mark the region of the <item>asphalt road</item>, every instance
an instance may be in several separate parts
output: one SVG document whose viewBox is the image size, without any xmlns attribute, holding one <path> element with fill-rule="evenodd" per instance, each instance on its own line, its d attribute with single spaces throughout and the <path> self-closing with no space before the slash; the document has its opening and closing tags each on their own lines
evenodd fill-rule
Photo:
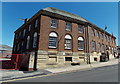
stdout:
<svg viewBox="0 0 120 84">
<path fill-rule="evenodd" d="M 114 66 L 109 66 L 100 68 L 92 69 L 93 70 L 79 71 L 63 73 L 47 76 L 32 78 L 25 79 L 21 80 L 11 81 L 14 82 L 118 82 L 118 65 L 112 65 Z"/>
</svg>

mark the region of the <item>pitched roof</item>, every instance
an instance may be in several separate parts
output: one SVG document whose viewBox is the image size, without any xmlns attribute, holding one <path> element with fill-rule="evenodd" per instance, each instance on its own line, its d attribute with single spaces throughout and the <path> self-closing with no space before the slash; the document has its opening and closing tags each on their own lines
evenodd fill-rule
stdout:
<svg viewBox="0 0 120 84">
<path fill-rule="evenodd" d="M 74 14 L 61 10 L 52 7 L 48 7 L 40 10 L 33 16 L 27 22 L 26 24 L 24 24 L 18 29 L 15 32 L 22 28 L 22 27 L 24 27 L 26 24 L 33 20 L 32 19 L 36 18 L 37 16 L 41 14 L 45 14 L 44 12 L 46 12 L 47 15 L 49 14 L 47 12 L 54 13 L 55 14 L 61 15 L 61 16 L 68 17 L 80 21 L 80 22 L 88 23 L 88 24 L 92 25 L 95 29 L 97 29 L 101 31 L 104 32 L 104 30 L 103 29 L 95 25 L 96 25 L 81 17 L 82 17 L 75 14 Z M 110 36 L 112 36 L 111 34 L 105 31 L 106 34 L 110 35 Z M 116 39 L 116 37 L 113 36 Z M 47 11 L 47 12 L 46 12 Z"/>
<path fill-rule="evenodd" d="M 0 50 L 12 50 L 12 47 L 11 47 L 7 45 L 0 45 Z"/>
<path fill-rule="evenodd" d="M 65 11 L 54 8 L 50 7 L 42 9 L 43 10 L 45 10 L 50 12 L 59 14 L 63 16 L 70 17 L 71 18 L 80 20 L 84 22 L 89 22 L 87 20 L 79 16 Z"/>
</svg>

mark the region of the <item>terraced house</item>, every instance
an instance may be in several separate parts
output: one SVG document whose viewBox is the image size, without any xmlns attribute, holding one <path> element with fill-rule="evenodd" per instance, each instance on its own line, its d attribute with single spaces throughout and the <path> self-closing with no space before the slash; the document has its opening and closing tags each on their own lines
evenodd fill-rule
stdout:
<svg viewBox="0 0 120 84">
<path fill-rule="evenodd" d="M 29 19 L 26 19 L 24 24 L 18 29 L 15 32 L 14 44 L 13 49 L 13 54 L 25 54 L 25 53 L 30 55 L 29 62 L 29 67 L 38 68 L 55 67 L 59 66 L 63 66 L 68 65 L 74 62 L 80 62 L 81 64 L 84 63 L 99 62 L 100 60 L 100 56 L 104 54 L 105 56 L 106 54 L 108 59 L 112 59 L 115 57 L 116 47 L 116 37 L 115 37 L 109 33 L 90 22 L 83 18 L 77 15 L 69 13 L 68 12 L 57 9 L 56 8 L 48 7 L 49 8 L 42 9 L 38 12 L 32 17 L 28 20 Z M 31 59 L 34 62 L 30 62 Z"/>
</svg>

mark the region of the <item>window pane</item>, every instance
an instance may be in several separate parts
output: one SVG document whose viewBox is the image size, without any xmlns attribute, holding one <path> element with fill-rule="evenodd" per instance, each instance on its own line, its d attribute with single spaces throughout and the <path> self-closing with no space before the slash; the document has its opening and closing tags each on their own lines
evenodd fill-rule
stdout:
<svg viewBox="0 0 120 84">
<path fill-rule="evenodd" d="M 56 43 L 57 45 L 56 41 L 57 43 L 57 37 L 49 37 L 49 47 L 53 48 L 51 47 L 56 48 Z"/>
<path fill-rule="evenodd" d="M 33 42 L 33 48 L 36 48 L 37 46 L 37 37 L 34 37 Z"/>
<path fill-rule="evenodd" d="M 71 24 L 70 23 L 66 23 L 66 30 L 69 30 L 70 32 L 71 28 Z"/>
<path fill-rule="evenodd" d="M 71 40 L 69 39 L 65 39 L 65 49 L 71 49 Z"/>
<path fill-rule="evenodd" d="M 56 19 L 52 19 L 51 22 L 51 27 L 55 27 L 56 29 L 57 25 L 57 20 Z"/>
<path fill-rule="evenodd" d="M 36 48 L 37 46 L 37 33 L 35 31 L 33 38 L 33 48 Z"/>
<path fill-rule="evenodd" d="M 104 52 L 104 44 L 102 44 L 102 52 Z"/>
<path fill-rule="evenodd" d="M 14 53 L 16 50 L 16 45 L 14 45 Z"/>
<path fill-rule="evenodd" d="M 94 41 L 92 43 L 92 50 L 95 51 L 96 49 L 96 45 Z"/>
<path fill-rule="evenodd" d="M 18 43 L 17 51 L 19 51 L 20 43 Z"/>
<path fill-rule="evenodd" d="M 100 44 L 98 44 L 98 52 L 100 52 Z"/>
<path fill-rule="evenodd" d="M 80 50 L 84 50 L 84 41 L 82 41 L 78 40 L 78 49 Z"/>
<path fill-rule="evenodd" d="M 38 26 L 38 18 L 35 22 L 35 28 L 39 27 Z"/>
<path fill-rule="evenodd" d="M 83 33 L 83 27 L 82 26 L 78 26 L 78 29 L 79 33 Z"/>
<path fill-rule="evenodd" d="M 95 33 L 93 29 L 92 30 L 92 34 L 91 32 L 92 36 L 95 36 Z"/>
<path fill-rule="evenodd" d="M 19 32 L 19 37 L 21 37 L 21 32 Z"/>
<path fill-rule="evenodd" d="M 29 32 L 31 29 L 31 25 L 29 25 Z"/>
<path fill-rule="evenodd" d="M 25 36 L 26 30 L 25 28 L 23 32 L 23 38 Z"/>
<path fill-rule="evenodd" d="M 99 39 L 100 38 L 99 33 L 98 31 L 96 34 L 96 35 Z"/>
<path fill-rule="evenodd" d="M 26 49 L 30 48 L 29 47 L 30 39 L 29 35 L 27 39 Z"/>
</svg>

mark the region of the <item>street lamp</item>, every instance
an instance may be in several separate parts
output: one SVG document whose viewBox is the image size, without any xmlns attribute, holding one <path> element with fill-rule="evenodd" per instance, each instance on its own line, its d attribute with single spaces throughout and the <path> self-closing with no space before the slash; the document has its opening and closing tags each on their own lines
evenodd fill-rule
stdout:
<svg viewBox="0 0 120 84">
<path fill-rule="evenodd" d="M 105 31 L 107 28 L 105 24 L 104 33 L 104 38 L 102 39 L 106 40 L 105 37 Z M 104 42 L 104 49 L 105 47 L 105 40 Z M 105 53 L 105 48 L 104 51 Z"/>
<path fill-rule="evenodd" d="M 105 35 L 105 31 L 107 28 L 106 24 L 104 30 L 104 36 L 103 40 L 104 38 L 103 44 L 104 42 L 104 54 L 105 52 L 107 49 L 107 47 L 105 50 L 105 39 L 106 41 Z M 108 56 L 104 57 L 106 58 L 107 57 L 108 59 Z"/>
<path fill-rule="evenodd" d="M 90 63 L 90 59 L 89 46 L 89 34 L 88 30 L 89 24 L 86 24 L 86 36 L 85 34 L 86 38 L 86 52 L 87 60 L 87 64 L 92 64 Z"/>
</svg>

